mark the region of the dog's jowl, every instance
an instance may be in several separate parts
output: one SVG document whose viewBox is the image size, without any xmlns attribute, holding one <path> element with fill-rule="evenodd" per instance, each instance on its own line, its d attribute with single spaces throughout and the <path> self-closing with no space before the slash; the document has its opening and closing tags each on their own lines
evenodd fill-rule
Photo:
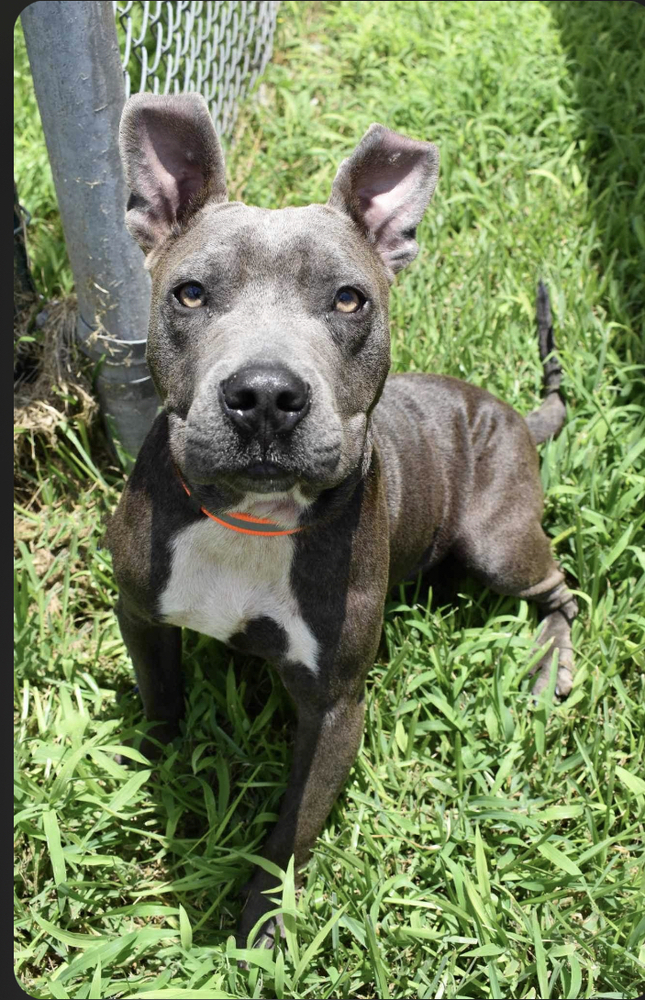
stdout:
<svg viewBox="0 0 645 1000">
<path fill-rule="evenodd" d="M 388 295 L 393 276 L 417 255 L 416 231 L 438 179 L 438 151 L 432 146 L 373 124 L 350 157 L 340 165 L 327 203 L 272 211 L 227 201 L 223 156 L 206 104 L 196 95 L 161 97 L 137 95 L 124 108 L 120 142 L 130 194 L 126 223 L 146 254 L 153 287 L 147 360 L 164 408 L 147 437 L 110 526 L 108 539 L 120 592 L 118 619 L 134 665 L 147 719 L 155 722 L 154 736 L 164 742 L 176 735 L 183 708 L 180 627 L 190 627 L 273 663 L 298 710 L 293 763 L 278 822 L 263 849 L 266 857 L 284 868 L 292 854 L 302 867 L 356 756 L 363 730 L 363 685 L 379 643 L 386 592 L 391 585 L 450 558 L 496 592 L 538 601 L 544 618 L 539 637 L 546 650 L 537 668 L 536 692 L 544 688 L 557 650 L 557 694 L 565 696 L 573 683 L 570 626 L 577 609 L 541 527 L 542 497 L 535 443 L 558 431 L 566 416 L 548 335 L 548 302 L 542 293 L 541 353 L 546 365 L 546 402 L 525 420 L 510 407 L 477 387 L 441 375 L 389 375 Z M 260 868 L 252 877 L 239 931 L 241 940 L 272 905 L 264 892 L 273 882 Z M 267 922 L 264 941 L 276 930 Z"/>
</svg>

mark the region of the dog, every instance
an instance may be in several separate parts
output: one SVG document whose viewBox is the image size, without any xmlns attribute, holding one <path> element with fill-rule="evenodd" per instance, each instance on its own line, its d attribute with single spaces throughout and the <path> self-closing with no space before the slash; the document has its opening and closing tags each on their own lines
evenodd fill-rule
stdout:
<svg viewBox="0 0 645 1000">
<path fill-rule="evenodd" d="M 540 352 L 545 368 L 546 397 L 541 407 L 526 418 L 481 388 L 444 375 L 390 374 L 388 300 L 391 281 L 417 254 L 416 230 L 437 184 L 438 149 L 373 124 L 338 170 L 327 203 L 271 211 L 227 200 L 223 153 L 204 99 L 194 94 L 162 97 L 140 94 L 127 101 L 121 121 L 120 146 L 129 191 L 126 225 L 143 250 L 153 280 L 147 362 L 164 407 L 146 438 L 109 527 L 107 541 L 120 594 L 117 613 L 153 738 L 165 744 L 177 735 L 182 714 L 181 629 L 187 626 L 273 664 L 298 711 L 293 763 L 277 824 L 265 844 L 263 856 L 284 869 L 292 855 L 302 868 L 355 759 L 363 731 L 365 678 L 379 647 L 386 595 L 391 586 L 451 558 L 493 592 L 536 601 L 543 616 L 535 694 L 546 688 L 554 662 L 557 694 L 564 698 L 572 686 L 573 658 L 569 627 L 578 609 L 541 526 L 543 502 L 536 445 L 559 431 L 565 419 L 545 288 L 539 288 Z M 272 906 L 265 892 L 277 886 L 273 877 L 258 867 L 251 878 L 239 929 L 241 944 Z M 270 945 L 277 931 L 269 919 L 258 940 Z"/>
</svg>

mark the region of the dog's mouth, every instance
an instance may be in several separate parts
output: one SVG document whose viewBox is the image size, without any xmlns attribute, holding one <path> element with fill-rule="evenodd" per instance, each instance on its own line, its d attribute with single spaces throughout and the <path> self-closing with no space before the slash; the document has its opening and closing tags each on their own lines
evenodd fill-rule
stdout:
<svg viewBox="0 0 645 1000">
<path fill-rule="evenodd" d="M 199 410 L 192 419 L 182 419 L 174 414 L 170 415 L 171 449 L 188 482 L 197 487 L 239 495 L 249 493 L 265 494 L 286 493 L 297 487 L 306 491 L 325 489 L 335 484 L 343 455 L 341 428 L 333 426 L 310 426 L 308 431 L 277 437 L 266 450 L 258 440 L 241 440 L 222 422 L 201 420 Z"/>
<path fill-rule="evenodd" d="M 244 468 L 234 472 L 227 473 L 222 476 L 226 483 L 235 490 L 242 492 L 271 493 L 284 492 L 289 490 L 296 485 L 298 478 L 296 473 L 288 470 L 273 461 L 266 460 L 253 462 Z"/>
</svg>

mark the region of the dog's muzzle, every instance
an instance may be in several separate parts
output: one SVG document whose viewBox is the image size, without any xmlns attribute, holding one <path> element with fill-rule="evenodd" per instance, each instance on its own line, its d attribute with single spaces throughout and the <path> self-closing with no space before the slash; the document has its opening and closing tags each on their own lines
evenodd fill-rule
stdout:
<svg viewBox="0 0 645 1000">
<path fill-rule="evenodd" d="M 256 363 L 245 366 L 221 382 L 219 389 L 220 404 L 225 415 L 239 433 L 245 438 L 258 440 L 265 452 L 277 435 L 283 436 L 289 434 L 308 413 L 311 401 L 309 385 L 286 367 L 269 364 Z"/>
</svg>

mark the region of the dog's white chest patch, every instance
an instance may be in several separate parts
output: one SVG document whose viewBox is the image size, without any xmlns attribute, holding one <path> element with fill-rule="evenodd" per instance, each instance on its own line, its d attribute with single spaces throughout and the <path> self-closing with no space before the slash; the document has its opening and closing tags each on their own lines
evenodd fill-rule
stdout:
<svg viewBox="0 0 645 1000">
<path fill-rule="evenodd" d="M 313 672 L 317 671 L 318 644 L 302 617 L 290 583 L 290 571 L 294 550 L 294 542 L 290 536 L 272 537 L 247 536 L 219 525 L 206 518 L 182 530 L 173 541 L 170 579 L 160 599 L 160 610 L 167 624 L 190 628 L 225 642 L 237 633 L 243 632 L 246 622 L 261 617 L 269 617 L 284 629 L 288 640 L 286 657 L 293 662 L 299 662 Z"/>
</svg>

